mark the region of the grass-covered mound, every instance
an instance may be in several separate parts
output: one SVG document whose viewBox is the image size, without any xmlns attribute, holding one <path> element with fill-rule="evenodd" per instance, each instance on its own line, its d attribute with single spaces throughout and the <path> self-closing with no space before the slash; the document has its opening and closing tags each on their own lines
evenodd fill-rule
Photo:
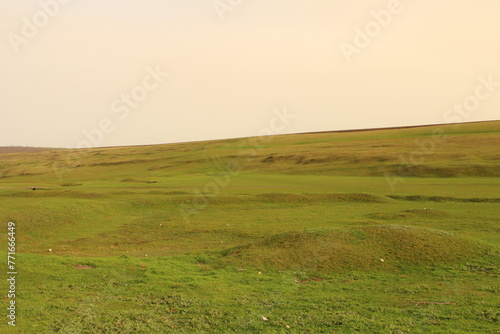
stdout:
<svg viewBox="0 0 500 334">
<path fill-rule="evenodd" d="M 462 198 L 447 196 L 436 196 L 414 195 L 405 196 L 395 195 L 389 195 L 388 197 L 398 200 L 416 202 L 435 202 L 439 203 L 446 202 L 474 203 L 500 203 L 500 198 L 480 198 L 476 197 L 472 198 Z"/>
<path fill-rule="evenodd" d="M 395 269 L 411 265 L 423 265 L 453 264 L 462 261 L 473 260 L 487 251 L 486 247 L 468 239 L 444 231 L 397 225 L 352 227 L 333 230 L 309 230 L 298 232 L 291 232 L 275 235 L 253 244 L 226 250 L 220 264 L 241 268 L 252 266 L 260 270 L 286 270 L 330 273 L 345 270 L 362 270 Z"/>
</svg>

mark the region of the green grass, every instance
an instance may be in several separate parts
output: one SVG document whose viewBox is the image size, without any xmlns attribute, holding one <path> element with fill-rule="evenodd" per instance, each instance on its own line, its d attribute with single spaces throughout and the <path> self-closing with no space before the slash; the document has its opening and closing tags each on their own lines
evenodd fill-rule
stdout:
<svg viewBox="0 0 500 334">
<path fill-rule="evenodd" d="M 263 143 L 258 138 L 151 146 L 47 151 L 0 154 L 0 225 L 13 220 L 17 226 L 17 328 L 1 324 L 1 333 L 405 333 L 498 333 L 499 317 L 500 232 L 499 215 L 500 121 L 449 126 L 438 126 L 404 129 L 276 136 Z M 417 163 L 407 163 L 422 141 L 434 140 L 433 151 L 412 156 Z M 0 248 L 6 259 L 7 239 L 0 239 Z M 0 287 L 8 293 L 6 280 Z M 5 295 L 3 304 L 6 308 L 9 301 Z M 440 138 L 431 136 L 440 130 Z"/>
</svg>

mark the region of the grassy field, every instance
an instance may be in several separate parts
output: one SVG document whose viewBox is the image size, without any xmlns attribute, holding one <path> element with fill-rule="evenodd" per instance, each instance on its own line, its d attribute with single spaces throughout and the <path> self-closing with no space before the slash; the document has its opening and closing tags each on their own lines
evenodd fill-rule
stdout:
<svg viewBox="0 0 500 334">
<path fill-rule="evenodd" d="M 151 146 L 2 153 L 0 157 L 0 225 L 4 226 L 0 247 L 7 278 L 7 222 L 16 223 L 16 327 L 8 325 L 5 316 L 0 333 L 500 333 L 500 246 L 500 121 L 400 129 L 291 135 Z M 3 279 L 3 311 L 7 315 L 9 284 Z"/>
</svg>

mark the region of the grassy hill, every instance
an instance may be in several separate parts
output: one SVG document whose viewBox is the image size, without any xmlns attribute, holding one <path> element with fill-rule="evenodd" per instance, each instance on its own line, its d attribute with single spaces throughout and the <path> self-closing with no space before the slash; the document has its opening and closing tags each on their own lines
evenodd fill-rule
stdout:
<svg viewBox="0 0 500 334">
<path fill-rule="evenodd" d="M 16 243 L 18 260 L 17 327 L 3 326 L 2 332 L 124 333 L 497 333 L 498 319 L 500 217 L 500 122 L 479 123 L 362 131 L 301 134 L 149 146 L 0 153 L 0 222 L 16 222 Z M 0 240 L 1 252 L 7 252 L 7 238 Z"/>
</svg>

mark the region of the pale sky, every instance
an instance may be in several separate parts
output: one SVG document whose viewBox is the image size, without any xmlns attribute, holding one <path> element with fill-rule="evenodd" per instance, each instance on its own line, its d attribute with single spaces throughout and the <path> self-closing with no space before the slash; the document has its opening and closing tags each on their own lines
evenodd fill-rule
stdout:
<svg viewBox="0 0 500 334">
<path fill-rule="evenodd" d="M 272 125 L 276 110 L 286 110 L 295 117 L 273 129 L 275 134 L 491 120 L 500 120 L 500 1 L 494 0 L 130 0 L 2 0 L 0 4 L 0 146 L 11 145 L 57 147 L 83 147 L 89 133 L 94 142 L 91 146 L 137 145 L 254 136 Z M 469 111 L 447 110 L 469 102 Z M 168 75 L 155 78 L 149 73 L 157 68 Z"/>
</svg>

